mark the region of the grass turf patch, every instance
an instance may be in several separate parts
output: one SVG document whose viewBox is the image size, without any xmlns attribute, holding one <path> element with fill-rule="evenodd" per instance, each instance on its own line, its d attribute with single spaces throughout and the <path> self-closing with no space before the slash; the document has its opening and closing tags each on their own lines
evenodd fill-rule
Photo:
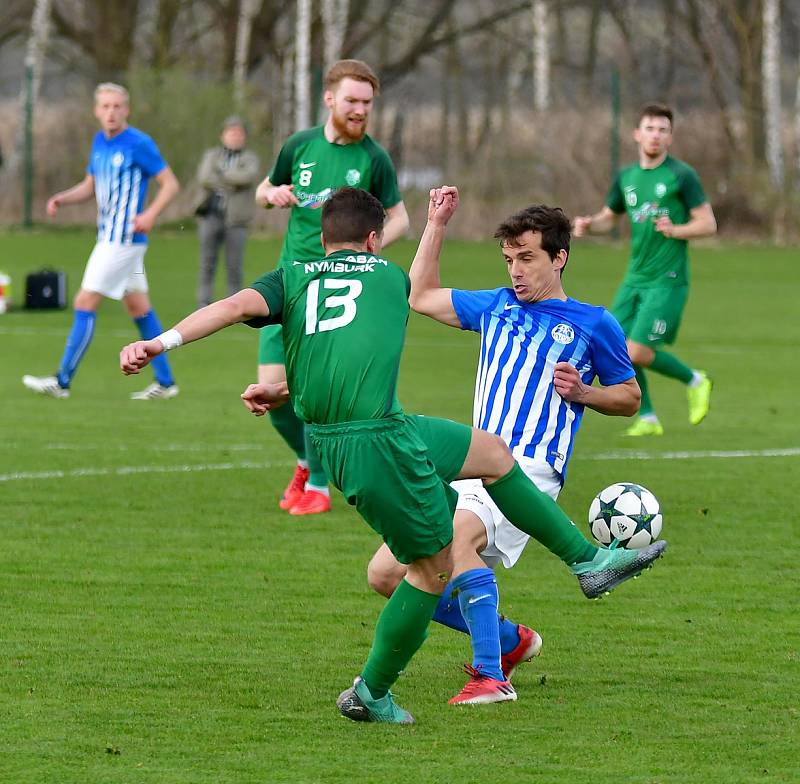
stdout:
<svg viewBox="0 0 800 784">
<path fill-rule="evenodd" d="M 502 608 L 511 618 L 538 628 L 544 639 L 543 656 L 516 672 L 519 702 L 474 708 L 445 705 L 465 682 L 458 665 L 470 656 L 466 637 L 437 626 L 394 690 L 419 723 L 409 728 L 351 724 L 338 716 L 333 702 L 364 663 L 381 600 L 367 590 L 364 567 L 379 541 L 337 494 L 331 514 L 297 520 L 277 510 L 277 500 L 292 471 L 292 458 L 267 422 L 248 416 L 237 396 L 255 374 L 256 334 L 241 326 L 170 354 L 182 392 L 174 401 L 130 402 L 128 393 L 149 383 L 150 375 L 125 379 L 117 369 L 117 352 L 137 332 L 117 304 L 107 301 L 69 401 L 32 396 L 19 382 L 23 373 L 46 374 L 55 370 L 71 320 L 70 312 L 13 312 L 0 317 L 3 350 L 0 548 L 2 675 L 0 682 L 0 780 L 14 782 L 310 782 L 399 781 L 643 782 L 796 782 L 800 630 L 796 610 L 795 456 L 658 458 L 666 452 L 754 451 L 800 447 L 800 425 L 793 405 L 798 373 L 792 332 L 796 253 L 762 248 L 699 248 L 692 251 L 694 285 L 675 353 L 715 376 L 711 415 L 698 429 L 688 425 L 683 387 L 653 376 L 650 390 L 666 431 L 661 439 L 622 439 L 626 422 L 586 412 L 561 504 L 583 529 L 593 494 L 614 481 L 639 481 L 661 500 L 669 551 L 651 572 L 599 602 L 585 601 L 568 571 L 534 543 L 514 570 L 499 572 Z M 398 392 L 407 411 L 469 420 L 478 338 L 412 315 Z M 146 259 L 154 303 L 166 328 L 193 308 L 198 245 L 193 235 L 156 234 Z M 25 274 L 44 265 L 67 269 L 74 293 L 93 241 L 88 231 L 0 235 L 2 270 L 11 273 L 19 299 Z M 624 270 L 624 247 L 576 244 L 564 281 L 570 296 L 607 305 Z M 494 244 L 453 243 L 446 248 L 442 282 L 468 289 L 504 285 L 505 267 Z M 273 265 L 280 243 L 254 238 L 247 247 L 247 280 Z M 414 246 L 405 242 L 387 254 L 407 265 Z"/>
</svg>

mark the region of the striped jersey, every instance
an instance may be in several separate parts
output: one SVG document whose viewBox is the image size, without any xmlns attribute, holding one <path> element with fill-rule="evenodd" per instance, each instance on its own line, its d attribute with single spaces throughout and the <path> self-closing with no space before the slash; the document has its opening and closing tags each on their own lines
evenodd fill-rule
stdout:
<svg viewBox="0 0 800 784">
<path fill-rule="evenodd" d="M 95 135 L 86 172 L 94 177 L 95 192 L 98 209 L 98 241 L 126 244 L 147 242 L 147 234 L 133 232 L 133 218 L 143 211 L 149 179 L 164 170 L 167 165 L 154 141 L 146 134 L 131 126 L 109 139 L 101 130 Z"/>
<path fill-rule="evenodd" d="M 565 301 L 550 299 L 532 303 L 520 302 L 510 288 L 477 291 L 452 290 L 452 302 L 462 329 L 480 332 L 481 340 L 474 399 L 473 426 L 502 436 L 516 458 L 548 462 L 564 482 L 567 464 L 584 410 L 584 405 L 566 401 L 554 390 L 553 378 L 556 362 L 568 362 L 577 368 L 584 383 L 591 384 L 596 376 L 606 386 L 624 382 L 634 376 L 622 329 L 608 310 L 569 298 Z"/>
</svg>

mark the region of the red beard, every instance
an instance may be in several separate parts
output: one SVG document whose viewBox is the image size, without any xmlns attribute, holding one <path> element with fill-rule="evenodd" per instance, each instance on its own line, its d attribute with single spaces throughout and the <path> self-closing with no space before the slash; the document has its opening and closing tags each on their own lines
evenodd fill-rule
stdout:
<svg viewBox="0 0 800 784">
<path fill-rule="evenodd" d="M 349 142 L 357 142 L 362 140 L 366 132 L 367 125 L 366 118 L 358 131 L 354 133 L 348 126 L 346 117 L 342 117 L 333 112 L 331 117 L 333 126 L 339 138 L 345 139 Z"/>
</svg>

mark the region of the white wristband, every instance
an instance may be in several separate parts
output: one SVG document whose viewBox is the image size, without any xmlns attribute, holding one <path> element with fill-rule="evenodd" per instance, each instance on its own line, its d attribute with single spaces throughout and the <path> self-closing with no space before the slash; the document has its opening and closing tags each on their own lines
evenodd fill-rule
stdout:
<svg viewBox="0 0 800 784">
<path fill-rule="evenodd" d="M 164 351 L 169 351 L 175 348 L 180 347 L 183 343 L 183 339 L 180 333 L 175 329 L 169 329 L 155 338 L 161 342 L 164 347 Z"/>
</svg>

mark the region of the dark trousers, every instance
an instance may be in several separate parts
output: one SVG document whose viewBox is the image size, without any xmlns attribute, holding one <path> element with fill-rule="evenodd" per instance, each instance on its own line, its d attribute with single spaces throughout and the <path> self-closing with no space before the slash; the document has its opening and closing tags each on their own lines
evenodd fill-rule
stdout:
<svg viewBox="0 0 800 784">
<path fill-rule="evenodd" d="M 247 235 L 247 226 L 225 227 L 224 216 L 210 215 L 198 219 L 200 248 L 200 257 L 197 296 L 199 306 L 208 305 L 214 298 L 214 279 L 220 247 L 224 244 L 227 275 L 227 292 L 229 296 L 242 289 L 244 248 Z"/>
</svg>

